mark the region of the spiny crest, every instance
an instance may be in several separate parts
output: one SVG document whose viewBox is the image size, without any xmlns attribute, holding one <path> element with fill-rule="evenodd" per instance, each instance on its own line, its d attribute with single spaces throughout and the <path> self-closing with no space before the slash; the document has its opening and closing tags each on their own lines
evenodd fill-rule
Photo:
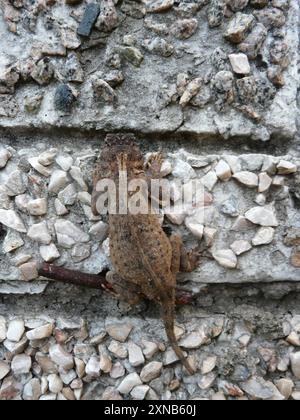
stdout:
<svg viewBox="0 0 300 420">
<path fill-rule="evenodd" d="M 132 134 L 126 134 L 118 133 L 116 134 L 108 134 L 105 139 L 105 145 L 102 150 L 101 156 L 101 160 L 104 160 L 109 162 L 113 160 L 117 160 L 117 156 L 122 153 L 126 153 L 128 157 L 128 161 L 137 161 L 143 159 L 141 152 L 135 141 L 135 136 Z"/>
<path fill-rule="evenodd" d="M 116 134 L 112 133 L 106 136 L 105 140 L 105 144 L 110 147 L 114 147 L 131 146 L 135 146 L 135 140 L 136 140 L 134 135 L 130 133 L 129 134 L 117 133 Z"/>
</svg>

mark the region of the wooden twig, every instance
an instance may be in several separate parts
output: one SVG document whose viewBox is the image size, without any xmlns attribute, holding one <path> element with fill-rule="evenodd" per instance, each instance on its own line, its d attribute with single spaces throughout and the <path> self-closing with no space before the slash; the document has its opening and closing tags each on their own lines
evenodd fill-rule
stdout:
<svg viewBox="0 0 300 420">
<path fill-rule="evenodd" d="M 39 268 L 38 272 L 40 276 L 60 282 L 88 288 L 110 291 L 112 293 L 114 293 L 112 285 L 106 281 L 105 273 L 97 275 L 85 273 L 60 267 L 45 263 L 43 263 Z M 176 294 L 176 302 L 178 305 L 182 305 L 191 303 L 195 297 L 192 293 L 185 291 L 177 289 Z"/>
<path fill-rule="evenodd" d="M 79 286 L 95 289 L 113 289 L 106 280 L 105 274 L 98 275 L 85 273 L 60 267 L 45 263 L 43 263 L 39 268 L 38 272 L 40 276 L 57 281 L 64 283 L 73 284 Z"/>
</svg>

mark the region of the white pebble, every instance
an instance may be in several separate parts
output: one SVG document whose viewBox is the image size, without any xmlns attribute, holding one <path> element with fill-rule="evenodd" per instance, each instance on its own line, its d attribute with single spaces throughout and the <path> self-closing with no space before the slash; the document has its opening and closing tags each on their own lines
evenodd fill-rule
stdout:
<svg viewBox="0 0 300 420">
<path fill-rule="evenodd" d="M 57 198 L 56 198 L 54 202 L 54 205 L 56 213 L 58 216 L 62 216 L 68 214 L 69 212 L 69 211 L 63 203 Z"/>
<path fill-rule="evenodd" d="M 246 212 L 245 215 L 246 219 L 255 224 L 260 225 L 266 227 L 277 227 L 278 223 L 275 212 L 273 208 L 274 207 L 267 206 L 263 207 L 259 206 L 260 207 L 255 207 Z"/>
<path fill-rule="evenodd" d="M 123 359 L 124 359 L 127 357 L 128 353 L 127 349 L 125 345 L 118 342 L 114 340 L 112 340 L 108 347 L 108 350 L 117 357 Z"/>
<path fill-rule="evenodd" d="M 221 159 L 216 166 L 215 169 L 216 174 L 219 179 L 223 181 L 226 181 L 230 179 L 232 175 L 230 167 L 228 163 L 222 159 Z"/>
<path fill-rule="evenodd" d="M 200 224 L 194 223 L 188 218 L 187 218 L 185 222 L 186 226 L 190 231 L 193 235 L 199 239 L 202 239 L 204 231 L 204 226 Z"/>
<path fill-rule="evenodd" d="M 206 175 L 201 178 L 201 181 L 204 186 L 209 190 L 207 191 L 212 191 L 218 181 L 218 178 L 215 171 L 209 171 Z"/>
<path fill-rule="evenodd" d="M 300 352 L 296 352 L 296 353 L 291 354 L 290 358 L 291 362 L 292 371 L 294 375 L 297 379 L 300 379 Z"/>
<path fill-rule="evenodd" d="M 196 349 L 200 347 L 204 344 L 207 343 L 208 338 L 205 334 L 203 330 L 198 330 L 200 331 L 195 331 L 191 332 L 184 337 L 184 338 L 180 340 L 179 345 L 184 348 L 187 349 Z"/>
<path fill-rule="evenodd" d="M 21 233 L 26 233 L 27 231 L 23 222 L 16 212 L 13 210 L 8 210 L 0 209 L 0 223 L 7 227 L 15 230 Z"/>
<path fill-rule="evenodd" d="M 6 377 L 10 371 L 10 368 L 8 364 L 2 361 L 0 361 L 0 381 Z"/>
<path fill-rule="evenodd" d="M 0 343 L 2 343 L 6 338 L 7 330 L 6 325 L 6 321 L 4 317 L 0 316 Z"/>
<path fill-rule="evenodd" d="M 270 244 L 273 240 L 275 235 L 275 231 L 274 228 L 270 227 L 261 227 L 257 232 L 255 236 L 252 240 L 252 244 L 255 246 L 265 245 Z"/>
<path fill-rule="evenodd" d="M 70 248 L 76 244 L 76 243 L 87 242 L 89 241 L 89 235 L 88 235 L 76 226 L 71 222 L 67 220 L 62 219 L 58 219 L 54 225 L 57 237 L 57 241 L 59 245 L 65 248 Z"/>
<path fill-rule="evenodd" d="M 61 170 L 54 170 L 52 174 L 50 180 L 48 188 L 49 193 L 56 194 L 67 185 L 68 181 L 68 177 L 66 172 Z"/>
<path fill-rule="evenodd" d="M 23 320 L 19 319 L 15 319 L 15 320 L 10 321 L 8 325 L 7 335 L 7 339 L 10 341 L 15 342 L 19 342 L 23 335 L 25 331 L 25 325 Z"/>
<path fill-rule="evenodd" d="M 120 323 L 116 324 L 111 324 L 106 326 L 106 330 L 109 335 L 114 339 L 121 342 L 125 342 L 127 339 L 133 327 L 131 324 L 127 323 Z"/>
<path fill-rule="evenodd" d="M 50 347 L 49 352 L 50 357 L 52 361 L 58 365 L 60 367 L 67 371 L 73 368 L 74 364 L 74 360 L 72 355 L 65 350 L 61 345 L 57 344 Z"/>
<path fill-rule="evenodd" d="M 56 159 L 56 163 L 60 166 L 62 170 L 68 172 L 73 164 L 73 159 L 71 156 L 67 155 L 58 155 Z"/>
<path fill-rule="evenodd" d="M 11 368 L 12 370 L 14 375 L 18 375 L 25 374 L 29 373 L 32 365 L 31 357 L 26 355 L 27 354 L 23 354 L 19 355 L 15 355 L 12 361 Z"/>
<path fill-rule="evenodd" d="M 63 383 L 59 376 L 56 374 L 52 374 L 50 375 L 49 375 L 47 379 L 48 379 L 49 389 L 51 393 L 58 394 L 63 388 Z"/>
<path fill-rule="evenodd" d="M 6 190 L 8 195 L 12 197 L 22 194 L 26 191 L 27 187 L 27 179 L 26 181 L 25 176 L 21 171 L 17 170 L 12 172 L 11 172 L 5 183 Z"/>
<path fill-rule="evenodd" d="M 213 253 L 213 256 L 218 263 L 222 266 L 226 268 L 230 268 L 233 269 L 237 267 L 237 258 L 234 252 L 230 249 L 225 249 L 223 250 L 218 250 Z"/>
<path fill-rule="evenodd" d="M 131 397 L 135 400 L 144 400 L 150 388 L 148 385 L 137 385 L 139 386 L 135 386 L 130 393 Z"/>
<path fill-rule="evenodd" d="M 32 240 L 44 245 L 48 245 L 50 244 L 52 239 L 48 229 L 46 221 L 40 223 L 32 225 L 29 229 L 27 235 Z"/>
<path fill-rule="evenodd" d="M 24 386 L 23 395 L 23 399 L 31 401 L 32 400 L 34 401 L 39 400 L 39 399 L 41 395 L 41 386 L 40 382 L 38 378 L 33 378 Z"/>
<path fill-rule="evenodd" d="M 13 230 L 9 230 L 3 242 L 2 247 L 4 253 L 8 253 L 12 252 L 21 247 L 24 245 L 24 241 L 23 240 L 19 233 Z"/>
<path fill-rule="evenodd" d="M 279 175 L 285 175 L 292 174 L 297 172 L 297 165 L 296 165 L 291 162 L 285 160 L 281 160 L 277 166 L 277 170 Z"/>
<path fill-rule="evenodd" d="M 136 372 L 132 373 L 131 373 L 124 378 L 120 384 L 117 389 L 120 393 L 126 395 L 130 393 L 133 388 L 139 385 L 142 385 L 142 382 L 139 376 Z"/>
<path fill-rule="evenodd" d="M 145 360 L 142 352 L 141 348 L 138 346 L 133 342 L 129 342 L 128 345 L 129 363 L 130 361 L 131 366 L 135 367 L 139 366 L 143 364 Z"/>
<path fill-rule="evenodd" d="M 152 358 L 158 351 L 159 349 L 157 344 L 156 343 L 145 340 L 142 341 L 143 349 L 143 353 L 148 360 Z"/>
<path fill-rule="evenodd" d="M 43 325 L 32 330 L 26 333 L 27 338 L 30 340 L 39 340 L 50 337 L 52 335 L 53 329 L 53 324 L 49 323 L 44 325 Z"/>
<path fill-rule="evenodd" d="M 74 205 L 75 201 L 76 203 L 77 195 L 77 191 L 75 187 L 74 183 L 72 183 L 67 186 L 62 190 L 58 193 L 58 198 L 62 204 L 70 206 Z"/>
<path fill-rule="evenodd" d="M 160 376 L 163 364 L 160 362 L 158 362 L 154 361 L 156 362 L 151 362 L 144 366 L 140 374 L 141 380 L 144 382 L 149 382 L 156 378 L 157 378 Z"/>
<path fill-rule="evenodd" d="M 240 182 L 242 184 L 250 188 L 254 188 L 258 186 L 258 176 L 254 173 L 246 171 L 240 171 L 242 172 L 238 172 L 233 175 L 233 178 Z"/>
<path fill-rule="evenodd" d="M 230 247 L 235 254 L 239 256 L 240 255 L 248 251 L 252 248 L 251 244 L 248 241 L 244 240 L 237 240 L 233 244 L 232 243 Z"/>
<path fill-rule="evenodd" d="M 234 73 L 241 75 L 245 75 L 249 74 L 251 70 L 249 61 L 247 55 L 242 53 L 239 53 L 235 54 L 230 54 L 229 57 L 230 62 Z"/>
<path fill-rule="evenodd" d="M 258 192 L 260 193 L 264 192 L 268 190 L 272 184 L 273 181 L 271 177 L 265 172 L 259 174 L 259 181 Z"/>
<path fill-rule="evenodd" d="M 84 191 L 88 191 L 88 189 L 87 185 L 84 180 L 83 175 L 80 168 L 75 166 L 72 166 L 69 173 L 70 173 L 71 177 L 77 182 L 80 188 Z"/>
<path fill-rule="evenodd" d="M 4 149 L 0 149 L 0 169 L 4 168 L 7 164 L 8 160 L 10 159 L 12 155 L 11 154 L 8 150 L 3 148 Z"/>
<path fill-rule="evenodd" d="M 45 166 L 49 166 L 54 163 L 54 160 L 58 150 L 53 148 L 40 154 L 38 157 L 38 161 L 41 165 Z"/>
<path fill-rule="evenodd" d="M 60 254 L 56 246 L 53 243 L 49 245 L 43 245 L 39 247 L 40 254 L 44 261 L 50 263 L 48 262 L 52 262 L 60 257 Z"/>
<path fill-rule="evenodd" d="M 217 361 L 217 357 L 215 356 L 207 356 L 203 361 L 201 367 L 201 372 L 204 376 L 205 375 L 213 371 L 216 366 Z"/>
<path fill-rule="evenodd" d="M 46 177 L 50 177 L 52 172 L 52 170 L 40 164 L 38 157 L 28 158 L 29 165 L 30 164 L 37 172 Z"/>
<path fill-rule="evenodd" d="M 287 399 L 292 395 L 294 384 L 292 380 L 287 378 L 283 378 L 276 381 L 275 380 L 275 384 L 281 394 Z"/>
<path fill-rule="evenodd" d="M 30 281 L 34 280 L 39 277 L 37 265 L 37 263 L 33 261 L 32 262 L 28 262 L 23 264 L 19 266 L 19 271 L 20 269 L 21 276 L 24 281 Z"/>
<path fill-rule="evenodd" d="M 47 200 L 44 198 L 40 198 L 38 199 L 32 200 L 27 203 L 27 209 L 30 214 L 34 216 L 41 216 L 47 214 L 48 208 Z"/>
</svg>

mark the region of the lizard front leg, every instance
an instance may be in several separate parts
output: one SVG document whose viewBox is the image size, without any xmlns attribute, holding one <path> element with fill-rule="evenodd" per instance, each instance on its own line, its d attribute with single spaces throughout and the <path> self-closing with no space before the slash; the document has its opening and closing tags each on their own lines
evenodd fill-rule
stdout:
<svg viewBox="0 0 300 420">
<path fill-rule="evenodd" d="M 148 179 L 161 179 L 162 177 L 161 170 L 164 160 L 163 156 L 161 152 L 157 152 L 152 154 L 151 155 L 147 160 L 145 163 L 144 167 L 145 173 Z"/>
</svg>

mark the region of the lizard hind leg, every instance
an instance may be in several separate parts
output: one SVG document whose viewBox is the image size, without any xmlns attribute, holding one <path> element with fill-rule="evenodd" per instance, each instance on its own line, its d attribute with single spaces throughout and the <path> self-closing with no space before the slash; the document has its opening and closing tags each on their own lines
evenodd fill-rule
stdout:
<svg viewBox="0 0 300 420">
<path fill-rule="evenodd" d="M 130 283 L 122 278 L 115 272 L 109 271 L 106 275 L 106 279 L 108 283 L 112 286 L 113 290 L 113 295 L 120 300 L 124 301 L 130 305 L 133 306 L 137 305 L 143 298 L 142 294 L 138 293 L 137 286 Z"/>
<path fill-rule="evenodd" d="M 195 270 L 198 266 L 201 255 L 200 248 L 196 247 L 188 251 L 184 246 L 181 235 L 177 234 L 173 234 L 170 238 L 170 242 L 172 247 L 172 255 L 171 272 L 175 275 L 179 272 L 191 272 Z"/>
<path fill-rule="evenodd" d="M 182 272 L 186 272 L 188 273 L 194 271 L 199 265 L 199 261 L 201 256 L 201 252 L 199 247 L 196 247 L 190 250 L 188 250 L 183 247 L 182 246 L 180 271 Z"/>
</svg>

